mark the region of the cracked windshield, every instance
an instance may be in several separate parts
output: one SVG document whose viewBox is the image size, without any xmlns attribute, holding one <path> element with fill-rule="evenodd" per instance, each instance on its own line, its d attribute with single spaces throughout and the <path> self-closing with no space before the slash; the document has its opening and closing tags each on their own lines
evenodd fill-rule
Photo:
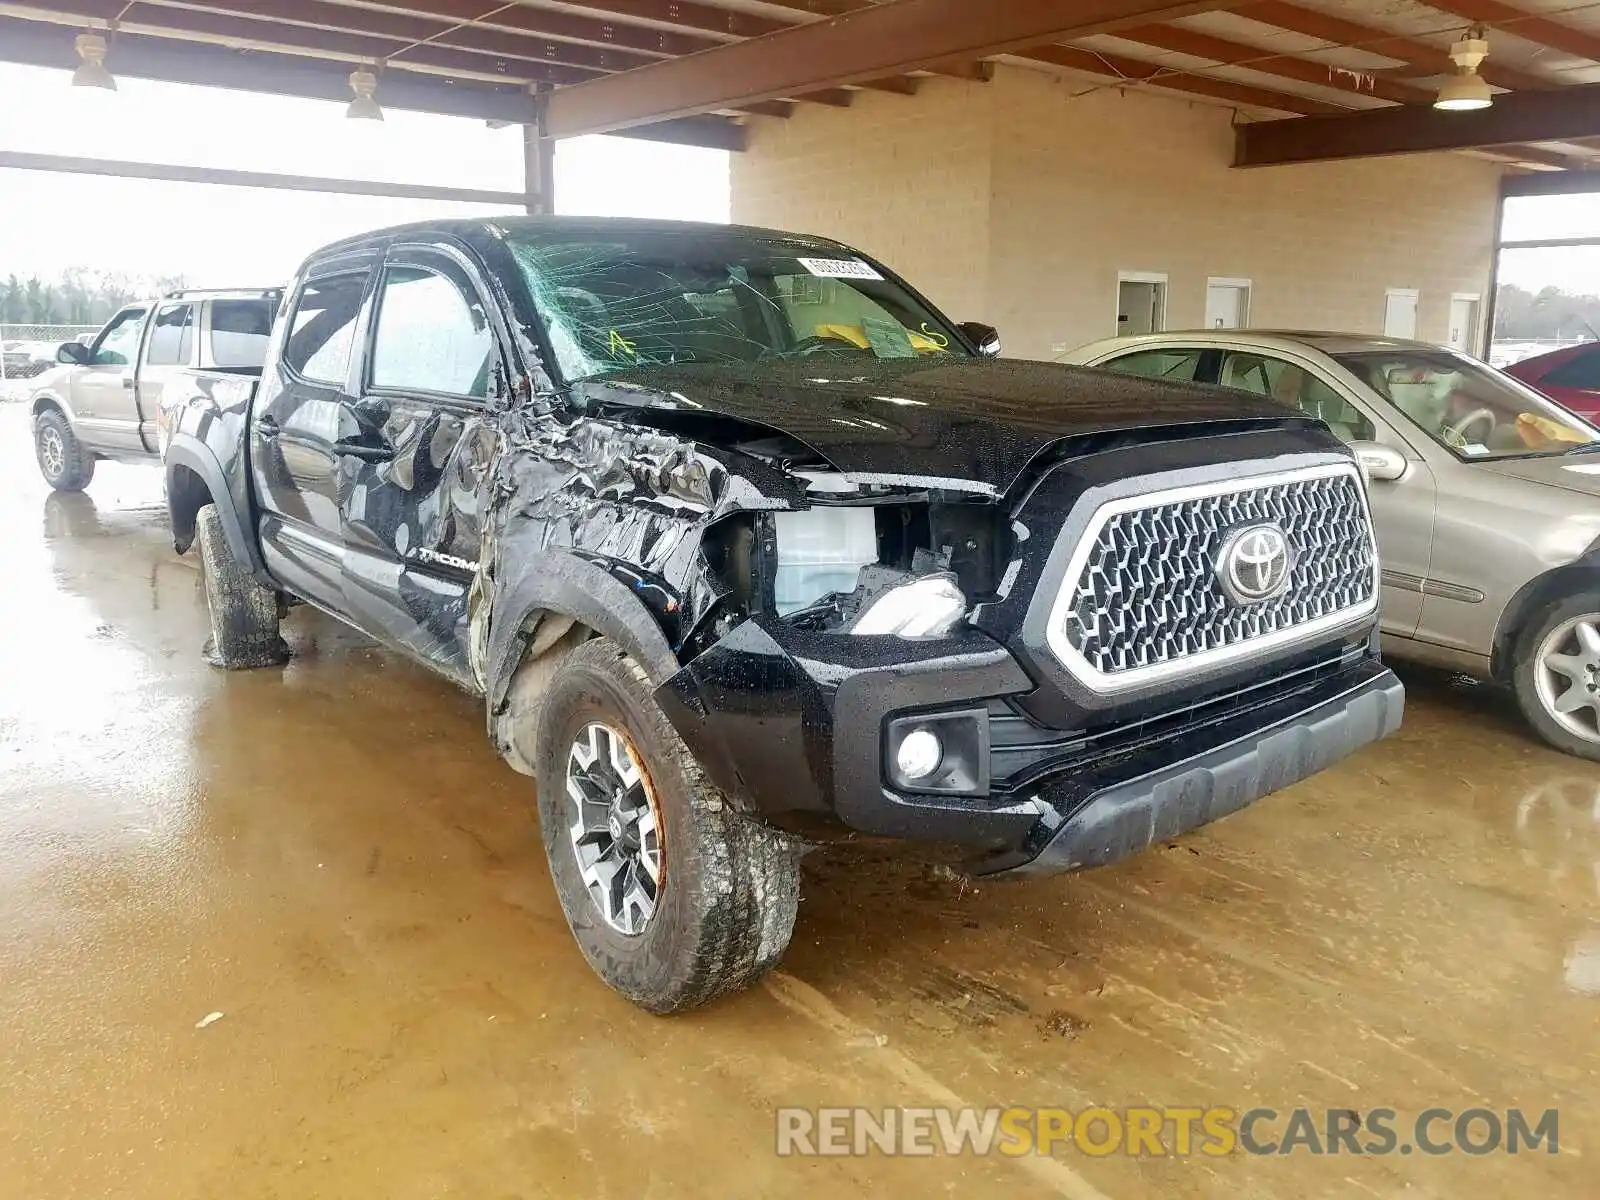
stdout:
<svg viewBox="0 0 1600 1200">
<path fill-rule="evenodd" d="M 647 366 L 751 362 L 812 357 L 895 359 L 971 354 L 958 334 L 938 313 L 870 263 L 842 248 L 749 237 L 708 240 L 662 236 L 554 241 L 542 230 L 537 244 L 512 236 L 510 245 L 548 327 L 553 350 L 567 380 L 579 379 Z"/>
</svg>

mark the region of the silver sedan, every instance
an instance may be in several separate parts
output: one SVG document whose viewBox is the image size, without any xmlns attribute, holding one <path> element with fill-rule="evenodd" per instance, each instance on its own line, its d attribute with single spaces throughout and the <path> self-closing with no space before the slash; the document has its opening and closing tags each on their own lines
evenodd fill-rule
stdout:
<svg viewBox="0 0 1600 1200">
<path fill-rule="evenodd" d="M 1456 352 L 1417 342 L 1331 333 L 1215 330 L 1123 337 L 1081 347 L 1062 360 L 1171 381 L 1216 384 L 1275 398 L 1326 422 L 1355 452 L 1367 472 L 1382 561 L 1384 652 L 1396 658 L 1432 664 L 1511 686 L 1525 717 L 1548 742 L 1572 754 L 1600 761 L 1600 431 L 1500 371 Z"/>
</svg>

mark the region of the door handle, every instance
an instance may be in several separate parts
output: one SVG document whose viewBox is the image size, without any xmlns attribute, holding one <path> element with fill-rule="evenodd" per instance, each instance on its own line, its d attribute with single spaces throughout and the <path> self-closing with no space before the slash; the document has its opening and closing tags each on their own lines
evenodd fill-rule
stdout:
<svg viewBox="0 0 1600 1200">
<path fill-rule="evenodd" d="M 124 377 L 121 382 L 123 389 L 128 390 L 133 390 L 135 387 L 135 382 L 133 378 L 129 377 Z"/>
<path fill-rule="evenodd" d="M 278 421 L 270 415 L 266 415 L 257 419 L 255 423 L 255 429 L 257 436 L 266 439 L 276 438 L 281 431 Z"/>
<path fill-rule="evenodd" d="M 350 441 L 339 441 L 334 444 L 334 453 L 342 457 L 353 458 L 372 463 L 392 461 L 395 456 L 395 450 L 389 446 L 373 445 Z"/>
</svg>

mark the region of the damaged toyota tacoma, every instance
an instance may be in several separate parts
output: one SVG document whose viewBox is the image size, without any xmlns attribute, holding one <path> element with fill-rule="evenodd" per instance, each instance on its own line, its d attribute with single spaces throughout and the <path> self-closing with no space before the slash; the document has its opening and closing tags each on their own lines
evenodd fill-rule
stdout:
<svg viewBox="0 0 1600 1200">
<path fill-rule="evenodd" d="M 484 697 L 488 735 L 512 767 L 536 777 L 539 817 L 555 890 L 584 956 L 606 982 L 647 1010 L 675 1012 L 754 982 L 784 951 L 797 912 L 800 852 L 835 839 L 873 835 L 954 846 L 975 875 L 1034 875 L 1105 864 L 1223 816 L 1317 771 L 1397 728 L 1403 690 L 1377 658 L 1378 570 L 1363 478 L 1351 455 L 1320 422 L 1261 398 L 1036 362 L 999 360 L 992 328 L 954 324 L 878 261 L 831 240 L 735 227 L 550 217 L 414 224 L 341 242 L 312 255 L 284 296 L 259 388 L 223 401 L 198 397 L 177 413 L 164 461 L 176 548 L 198 543 L 211 615 L 210 659 L 230 669 L 284 661 L 280 622 L 295 602 L 311 603 Z"/>
</svg>

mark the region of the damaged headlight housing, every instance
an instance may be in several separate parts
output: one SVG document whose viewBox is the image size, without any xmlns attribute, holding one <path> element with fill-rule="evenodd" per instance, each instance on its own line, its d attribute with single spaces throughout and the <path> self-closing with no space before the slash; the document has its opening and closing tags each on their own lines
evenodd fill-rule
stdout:
<svg viewBox="0 0 1600 1200">
<path fill-rule="evenodd" d="M 905 638 L 923 638 L 944 636 L 953 631 L 965 618 L 967 603 L 954 574 L 942 572 L 922 577 L 884 592 L 866 606 L 848 631 L 855 635 L 893 635 Z"/>
</svg>

